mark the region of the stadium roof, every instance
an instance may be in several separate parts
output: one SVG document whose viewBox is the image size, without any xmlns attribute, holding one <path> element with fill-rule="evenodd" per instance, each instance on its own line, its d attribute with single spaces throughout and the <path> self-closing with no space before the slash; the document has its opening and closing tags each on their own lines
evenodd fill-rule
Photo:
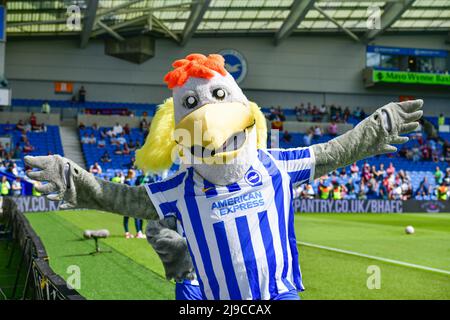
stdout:
<svg viewBox="0 0 450 320">
<path fill-rule="evenodd" d="M 7 5 L 7 28 L 8 36 L 72 35 L 81 36 L 81 46 L 86 46 L 90 38 L 108 35 L 123 41 L 129 34 L 148 32 L 169 37 L 184 45 L 193 35 L 243 35 L 272 34 L 276 44 L 292 34 L 301 33 L 331 33 L 344 32 L 356 40 L 371 40 L 382 33 L 427 31 L 440 32 L 450 32 L 450 0 L 440 0 L 335 1 L 309 0 L 161 0 L 46 0 L 40 1 L 8 0 Z M 75 28 L 67 25 L 68 16 L 80 18 L 79 23 Z M 77 16 L 77 8 L 70 5 L 77 5 L 80 12 Z M 368 28 L 368 18 L 373 27 Z"/>
</svg>

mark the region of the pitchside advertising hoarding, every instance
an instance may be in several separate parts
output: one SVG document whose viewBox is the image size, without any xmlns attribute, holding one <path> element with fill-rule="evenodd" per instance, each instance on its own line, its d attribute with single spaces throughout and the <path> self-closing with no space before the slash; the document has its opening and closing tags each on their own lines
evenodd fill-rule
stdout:
<svg viewBox="0 0 450 320">
<path fill-rule="evenodd" d="M 295 212 L 302 213 L 450 213 L 450 201 L 424 201 L 410 200 L 406 201 L 398 200 L 329 200 L 307 199 L 300 199 L 296 198 L 293 203 Z"/>
<path fill-rule="evenodd" d="M 60 201 L 51 201 L 44 197 L 24 196 L 26 197 L 10 197 L 17 205 L 19 212 L 41 212 L 54 211 L 59 210 L 59 207 L 62 202 Z"/>
<path fill-rule="evenodd" d="M 330 200 L 308 199 L 301 199 L 297 198 L 293 200 L 294 211 L 298 213 L 450 213 L 450 201 L 424 201 L 410 200 L 406 201 L 398 200 Z M 51 201 L 44 197 L 35 197 L 30 196 L 26 197 L 12 197 L 18 206 L 19 211 L 24 212 L 43 212 L 59 210 L 60 202 Z"/>
</svg>

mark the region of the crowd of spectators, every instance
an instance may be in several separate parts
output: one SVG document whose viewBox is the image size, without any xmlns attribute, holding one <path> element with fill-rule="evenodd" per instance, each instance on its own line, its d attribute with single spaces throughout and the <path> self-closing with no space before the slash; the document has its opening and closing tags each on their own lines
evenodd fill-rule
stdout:
<svg viewBox="0 0 450 320">
<path fill-rule="evenodd" d="M 433 188 L 425 175 L 417 189 L 413 189 L 410 177 L 408 173 L 402 170 L 397 171 L 392 163 L 386 169 L 382 163 L 378 168 L 365 162 L 361 170 L 355 163 L 350 166 L 349 172 L 344 168 L 339 171 L 335 171 L 328 175 L 321 177 L 317 183 L 301 185 L 295 188 L 295 196 L 304 199 L 320 199 L 324 200 L 331 199 L 335 200 L 348 199 L 353 199 L 366 200 L 373 199 L 406 200 L 410 199 L 423 200 L 447 200 L 450 195 L 448 187 L 450 184 L 450 168 L 447 168 L 443 173 L 438 166 L 434 174 L 435 182 Z"/>
<path fill-rule="evenodd" d="M 85 133 L 81 138 L 81 144 L 90 144 L 95 145 L 99 148 L 105 148 L 107 144 L 114 146 L 113 154 L 120 155 L 128 155 L 141 147 L 141 143 L 139 139 L 133 140 L 129 137 L 131 130 L 128 124 L 123 125 L 117 123 L 110 129 L 100 129 L 97 124 L 93 124 L 91 133 Z M 105 151 L 99 160 L 104 163 L 110 162 L 112 161 L 111 156 L 108 150 Z M 146 119 L 144 118 L 141 123 L 141 129 L 145 136 L 148 131 L 148 123 L 145 124 Z M 82 129 L 86 128 L 84 124 L 80 122 L 79 128 Z"/>
<path fill-rule="evenodd" d="M 348 106 L 344 108 L 341 106 L 337 106 L 333 104 L 329 105 L 321 104 L 323 105 L 318 106 L 308 102 L 305 106 L 304 102 L 294 107 L 295 119 L 300 122 L 324 122 L 347 123 L 352 116 L 357 121 L 362 121 L 367 115 L 362 107 L 356 107 L 352 113 Z M 269 111 L 266 117 L 272 124 L 272 129 L 277 129 L 283 131 L 282 124 L 286 120 L 286 117 L 280 105 L 276 107 L 272 106 Z"/>
</svg>

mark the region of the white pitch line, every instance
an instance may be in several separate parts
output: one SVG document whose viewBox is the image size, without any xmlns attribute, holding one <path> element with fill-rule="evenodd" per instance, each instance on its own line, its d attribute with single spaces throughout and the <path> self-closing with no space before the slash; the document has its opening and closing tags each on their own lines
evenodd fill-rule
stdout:
<svg viewBox="0 0 450 320">
<path fill-rule="evenodd" d="M 381 257 L 374 256 L 356 252 L 341 249 L 330 247 L 315 244 L 299 241 L 297 241 L 297 245 L 301 245 L 320 249 L 346 254 L 371 259 L 389 263 L 409 267 L 429 271 L 450 275 L 450 271 L 439 269 L 424 266 L 405 262 L 400 261 Z"/>
</svg>

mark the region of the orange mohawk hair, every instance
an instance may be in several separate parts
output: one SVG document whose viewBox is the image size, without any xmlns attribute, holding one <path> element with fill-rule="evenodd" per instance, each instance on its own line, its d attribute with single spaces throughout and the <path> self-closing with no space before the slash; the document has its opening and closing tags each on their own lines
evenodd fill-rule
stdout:
<svg viewBox="0 0 450 320">
<path fill-rule="evenodd" d="M 175 69 L 169 72 L 165 75 L 164 80 L 168 85 L 169 90 L 177 86 L 183 86 L 187 80 L 191 77 L 210 79 L 214 76 L 213 70 L 224 76 L 227 74 L 224 65 L 224 59 L 221 55 L 215 54 L 211 54 L 206 57 L 204 54 L 190 54 L 184 59 L 176 60 L 172 65 Z"/>
</svg>

